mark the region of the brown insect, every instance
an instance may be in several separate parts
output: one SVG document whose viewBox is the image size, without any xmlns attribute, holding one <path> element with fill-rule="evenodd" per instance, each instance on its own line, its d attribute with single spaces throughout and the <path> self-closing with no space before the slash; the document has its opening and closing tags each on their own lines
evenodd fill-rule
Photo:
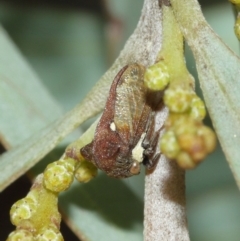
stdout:
<svg viewBox="0 0 240 241">
<path fill-rule="evenodd" d="M 143 81 L 143 77 L 145 70 L 144 66 L 137 64 L 132 64 L 126 66 L 121 69 L 115 78 L 111 86 L 109 94 L 104 111 L 96 129 L 94 138 L 92 142 L 81 149 L 80 151 L 83 157 L 90 161 L 100 169 L 106 172 L 110 176 L 118 178 L 128 177 L 134 175 L 139 174 L 140 170 L 140 164 L 142 163 L 149 169 L 153 168 L 156 164 L 159 156 L 159 154 L 154 155 L 159 135 L 154 133 L 154 118 L 155 114 L 152 110 L 151 106 L 147 103 L 147 89 L 144 85 Z"/>
</svg>

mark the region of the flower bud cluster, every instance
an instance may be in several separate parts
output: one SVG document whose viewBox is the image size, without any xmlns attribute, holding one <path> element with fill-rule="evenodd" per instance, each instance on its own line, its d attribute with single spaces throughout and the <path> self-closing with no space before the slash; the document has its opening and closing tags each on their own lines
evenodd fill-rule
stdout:
<svg viewBox="0 0 240 241">
<path fill-rule="evenodd" d="M 58 211 L 57 202 L 58 198 L 57 194 L 46 189 L 43 184 L 43 175 L 39 175 L 35 181 L 30 191 L 26 197 L 16 202 L 12 207 L 10 211 L 11 222 L 16 226 L 16 230 L 9 234 L 7 241 L 17 241 L 21 240 L 32 241 L 63 241 L 63 238 L 59 230 L 61 218 L 61 216 Z"/>
<path fill-rule="evenodd" d="M 213 151 L 216 145 L 216 138 L 214 132 L 209 128 L 204 125 L 202 121 L 206 115 L 206 111 L 204 103 L 196 94 L 193 90 L 193 79 L 187 71 L 183 68 L 179 75 L 175 73 L 173 74 L 168 73 L 168 68 L 164 61 L 161 61 L 147 68 L 144 78 L 145 85 L 151 90 L 154 91 L 164 90 L 163 100 L 165 105 L 169 108 L 169 116 L 165 123 L 165 127 L 166 131 L 160 140 L 160 148 L 162 153 L 168 158 L 176 161 L 181 168 L 188 169 L 192 169 L 206 157 L 209 153 Z M 175 72 L 174 67 L 170 70 Z"/>
<path fill-rule="evenodd" d="M 170 159 L 175 159 L 179 166 L 185 169 L 192 169 L 198 164 L 210 153 L 215 149 L 216 143 L 216 138 L 214 132 L 210 128 L 205 126 L 202 121 L 206 114 L 204 103 L 195 93 L 192 89 L 173 88 L 169 87 L 164 94 L 164 103 L 169 109 L 169 116 L 165 123 L 166 131 L 160 140 L 160 148 L 163 154 Z"/>
<path fill-rule="evenodd" d="M 170 159 L 175 159 L 179 166 L 185 169 L 190 169 L 194 168 L 198 164 L 210 153 L 215 149 L 216 143 L 216 138 L 214 132 L 208 127 L 203 124 L 202 121 L 195 119 L 188 113 L 182 114 L 171 113 L 165 123 L 166 131 L 163 135 L 160 140 L 160 148 L 163 154 Z"/>
</svg>

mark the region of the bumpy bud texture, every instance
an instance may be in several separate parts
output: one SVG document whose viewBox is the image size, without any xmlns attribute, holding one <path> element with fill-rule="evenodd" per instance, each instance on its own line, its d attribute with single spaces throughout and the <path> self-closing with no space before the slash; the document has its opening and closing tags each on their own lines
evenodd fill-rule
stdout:
<svg viewBox="0 0 240 241">
<path fill-rule="evenodd" d="M 149 88 L 150 90 L 157 91 L 164 90 L 169 83 L 170 78 L 167 67 L 163 61 L 161 61 L 147 68 L 144 76 L 144 80 L 145 86 Z"/>
</svg>

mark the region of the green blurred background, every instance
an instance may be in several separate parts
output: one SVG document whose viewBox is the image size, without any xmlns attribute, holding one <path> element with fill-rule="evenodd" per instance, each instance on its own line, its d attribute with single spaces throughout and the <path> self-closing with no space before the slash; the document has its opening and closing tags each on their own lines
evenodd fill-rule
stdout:
<svg viewBox="0 0 240 241">
<path fill-rule="evenodd" d="M 80 1 L 26 1 L 7 1 L 0 1 L 0 21 L 18 47 L 49 90 L 66 112 L 81 101 L 94 84 L 108 68 L 112 63 L 136 26 L 141 11 L 143 0 L 136 0 Z M 188 223 L 192 241 L 240 241 L 240 195 L 224 156 L 219 146 L 216 151 L 202 164 L 195 170 L 187 172 L 186 177 Z M 204 14 L 212 27 L 229 47 L 238 54 L 239 46 L 233 32 L 234 17 L 231 6 L 227 0 L 217 0 L 215 1 L 199 1 L 202 5 Z M 139 188 L 135 194 L 141 197 L 143 196 L 143 174 L 135 179 L 125 181 L 131 186 L 138 181 Z M 187 63 L 190 71 L 197 79 L 194 60 L 188 48 L 186 48 Z M 73 236 L 65 240 L 74 240 Z M 209 117 L 206 121 L 211 126 Z M 143 202 L 138 206 L 142 208 Z M 196 90 L 200 92 L 199 86 Z"/>
</svg>

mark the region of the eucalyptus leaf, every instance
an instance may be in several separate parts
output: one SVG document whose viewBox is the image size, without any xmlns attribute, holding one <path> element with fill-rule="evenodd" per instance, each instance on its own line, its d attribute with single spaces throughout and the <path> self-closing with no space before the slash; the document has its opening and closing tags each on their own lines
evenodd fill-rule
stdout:
<svg viewBox="0 0 240 241">
<path fill-rule="evenodd" d="M 126 182 L 108 177 L 104 173 L 100 172 L 96 178 L 87 184 L 80 184 L 75 182 L 68 191 L 61 194 L 59 202 L 60 207 L 64 207 L 64 216 L 69 217 L 69 225 L 82 240 L 96 240 L 100 241 L 109 240 L 125 240 L 138 241 L 143 240 L 143 236 L 142 232 L 143 228 L 143 195 L 137 195 L 134 190 L 135 189 L 143 190 L 144 187 L 143 182 L 144 172 L 142 175 L 132 178 Z M 68 224 L 68 217 L 65 219 Z M 130 187 L 134 185 L 134 189 Z"/>
<path fill-rule="evenodd" d="M 101 111 L 104 105 L 109 86 L 115 74 L 114 71 L 106 73 L 102 79 L 85 99 L 85 100 L 64 116 L 59 118 L 50 125 L 46 126 L 55 119 L 60 116 L 61 109 L 53 100 L 42 85 L 34 73 L 23 59 L 17 49 L 6 35 L 5 31 L 2 28 L 0 34 L 1 53 L 0 62 L 1 60 L 0 75 L 2 75 L 0 83 L 1 88 L 0 101 L 1 114 L 0 123 L 1 138 L 6 147 L 17 146 L 3 154 L 0 159 L 0 166 L 2 173 L 0 176 L 0 190 L 2 190 L 36 163 L 49 152 L 68 134 L 86 120 Z M 116 65 L 114 70 L 117 71 Z"/>
<path fill-rule="evenodd" d="M 12 42 L 3 28 L 0 26 L 0 111 L 1 115 L 0 120 L 0 138 L 5 147 L 8 148 L 18 145 L 24 140 L 60 116 L 62 112 L 61 108 L 45 88 L 35 73 L 27 63 L 21 54 Z"/>
<path fill-rule="evenodd" d="M 188 201 L 189 227 L 191 236 L 191 240 L 198 241 L 224 241 L 229 240 L 234 241 L 238 241 L 240 233 L 239 226 L 240 209 L 239 208 L 239 193 L 234 186 L 230 185 L 224 185 L 219 188 L 212 189 L 207 192 L 204 192 L 196 194 L 190 199 Z"/>
<path fill-rule="evenodd" d="M 238 186 L 240 189 L 240 147 L 240 97 L 239 93 L 240 87 L 240 60 L 221 40 L 213 31 L 207 23 L 204 18 L 197 0 L 172 0 L 171 2 L 177 19 L 180 25 L 184 35 L 194 55 L 198 72 L 198 74 L 205 101 L 215 129 L 217 133 L 219 140 L 235 178 Z"/>
<path fill-rule="evenodd" d="M 0 159 L 0 167 L 3 173 L 0 177 L 0 190 L 2 190 L 9 184 L 25 172 L 36 163 L 56 146 L 63 138 L 77 127 L 83 122 L 89 118 L 97 114 L 101 109 L 103 105 L 103 102 L 95 100 L 90 93 L 83 102 L 71 111 L 66 114 L 62 117 L 38 132 L 23 143 L 17 147 L 3 154 Z M 97 87 L 93 91 L 95 91 L 101 94 Z M 102 95 L 102 100 L 104 97 Z"/>
</svg>

